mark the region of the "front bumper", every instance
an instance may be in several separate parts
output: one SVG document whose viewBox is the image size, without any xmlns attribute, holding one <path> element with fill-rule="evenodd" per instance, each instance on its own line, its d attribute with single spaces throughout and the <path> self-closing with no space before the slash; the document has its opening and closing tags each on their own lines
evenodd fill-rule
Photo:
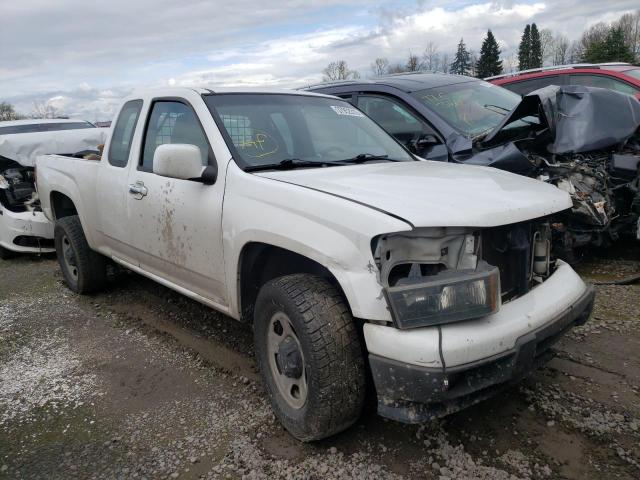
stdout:
<svg viewBox="0 0 640 480">
<path fill-rule="evenodd" d="M 507 386 L 520 380 L 553 356 L 550 347 L 568 330 L 587 321 L 593 308 L 595 290 L 582 282 L 577 274 L 567 264 L 560 264 L 558 269 L 547 281 L 524 296 L 505 305 L 498 313 L 477 321 L 442 326 L 442 350 L 445 366 L 439 361 L 438 328 L 416 329 L 396 336 L 393 327 L 365 324 L 365 338 L 369 352 L 369 360 L 378 398 L 378 411 L 380 415 L 407 423 L 417 423 L 449 414 L 488 398 Z M 381 348 L 380 335 L 386 332 L 379 329 L 387 329 L 400 344 Z M 480 353 L 494 350 L 498 352 L 479 358 Z M 466 344 L 466 349 L 459 347 Z"/>
<path fill-rule="evenodd" d="M 15 252 L 46 253 L 56 251 L 53 247 L 53 224 L 46 218 L 42 212 L 14 212 L 5 208 L 0 205 L 0 246 Z"/>
</svg>

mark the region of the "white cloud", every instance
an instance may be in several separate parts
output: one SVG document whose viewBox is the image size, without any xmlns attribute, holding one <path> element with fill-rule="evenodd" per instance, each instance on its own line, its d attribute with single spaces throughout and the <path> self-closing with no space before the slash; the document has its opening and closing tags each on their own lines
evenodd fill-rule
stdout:
<svg viewBox="0 0 640 480">
<path fill-rule="evenodd" d="M 525 23 L 533 22 L 576 39 L 589 24 L 613 20 L 623 13 L 637 7 L 637 0 L 620 0 L 614 3 L 595 0 L 562 0 L 530 3 L 523 0 L 453 4 L 436 0 L 412 5 L 392 3 L 388 0 L 286 0 L 257 3 L 252 0 L 221 2 L 158 0 L 113 0 L 98 4 L 77 0 L 24 0 L 3 5 L 3 28 L 0 32 L 0 44 L 10 47 L 0 49 L 0 92 L 19 109 L 28 113 L 34 100 L 43 101 L 56 97 L 64 112 L 101 120 L 112 115 L 120 98 L 138 86 L 183 85 L 251 85 L 298 86 L 320 81 L 322 69 L 332 60 L 343 59 L 367 77 L 374 57 L 386 56 L 393 62 L 404 62 L 409 53 L 421 54 L 429 41 L 436 43 L 441 53 L 452 53 L 462 36 L 470 49 L 477 52 L 488 28 L 492 29 L 505 54 L 512 53 L 517 47 Z M 351 14 L 340 14 L 349 7 Z M 97 18 L 101 28 L 95 29 Z"/>
</svg>

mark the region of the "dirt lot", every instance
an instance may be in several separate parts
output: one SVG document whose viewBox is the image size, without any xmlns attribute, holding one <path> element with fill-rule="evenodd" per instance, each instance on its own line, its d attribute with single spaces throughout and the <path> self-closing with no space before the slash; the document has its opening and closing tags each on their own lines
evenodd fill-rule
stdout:
<svg viewBox="0 0 640 480">
<path fill-rule="evenodd" d="M 598 285 L 596 312 L 590 323 L 573 332 L 558 345 L 558 357 L 524 383 L 491 400 L 437 422 L 419 426 L 401 425 L 376 416 L 371 406 L 355 426 L 343 434 L 315 444 L 300 444 L 289 436 L 275 420 L 266 401 L 254 366 L 251 329 L 136 275 L 119 273 L 107 293 L 80 298 L 65 288 L 54 257 L 24 257 L 0 263 L 0 478 L 383 478 L 468 479 L 640 478 L 640 286 Z M 579 272 L 592 282 L 618 278 L 640 271 L 640 249 L 623 244 L 610 253 L 579 265 Z"/>
</svg>

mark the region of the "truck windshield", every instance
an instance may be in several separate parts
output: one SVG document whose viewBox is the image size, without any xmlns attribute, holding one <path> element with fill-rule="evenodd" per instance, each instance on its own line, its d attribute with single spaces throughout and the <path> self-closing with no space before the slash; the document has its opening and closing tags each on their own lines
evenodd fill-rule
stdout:
<svg viewBox="0 0 640 480">
<path fill-rule="evenodd" d="M 242 168 L 254 170 L 263 166 L 275 165 L 308 167 L 346 163 L 359 163 L 363 161 L 414 161 L 413 157 L 378 125 L 350 104 L 339 99 L 289 94 L 230 94 L 205 95 L 205 101 L 216 120 L 224 131 L 226 141 L 236 160 Z"/>
<path fill-rule="evenodd" d="M 522 97 L 510 91 L 483 81 L 472 81 L 463 83 L 427 89 L 413 92 L 413 96 L 423 103 L 432 111 L 439 116 L 456 130 L 468 138 L 475 138 L 489 132 L 502 122 L 507 114 L 520 103 Z M 517 125 L 510 125 L 511 128 L 521 126 L 536 120 L 529 117 L 526 122 L 519 121 Z"/>
</svg>

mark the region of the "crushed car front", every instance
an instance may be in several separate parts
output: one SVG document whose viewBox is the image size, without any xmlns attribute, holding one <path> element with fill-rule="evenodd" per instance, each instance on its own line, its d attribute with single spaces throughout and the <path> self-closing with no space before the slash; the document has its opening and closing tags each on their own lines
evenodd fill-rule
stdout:
<svg viewBox="0 0 640 480">
<path fill-rule="evenodd" d="M 39 154 L 74 152 L 96 150 L 98 145 L 104 143 L 106 132 L 86 122 L 65 120 L 21 120 L 23 121 L 0 122 L 0 249 L 3 256 L 8 257 L 14 252 L 35 253 L 53 252 L 53 225 L 45 216 L 41 209 L 35 182 L 35 159 Z"/>
<path fill-rule="evenodd" d="M 555 245 L 570 259 L 573 248 L 589 245 L 605 246 L 625 234 L 640 238 L 640 134 L 640 103 L 630 95 L 600 88 L 580 86 L 549 86 L 522 97 L 487 82 L 477 81 L 416 91 L 412 95 L 424 104 L 426 108 L 447 121 L 458 132 L 447 140 L 453 161 L 469 164 L 490 166 L 533 177 L 557 186 L 570 194 L 574 204 L 571 213 L 554 221 Z"/>
</svg>

